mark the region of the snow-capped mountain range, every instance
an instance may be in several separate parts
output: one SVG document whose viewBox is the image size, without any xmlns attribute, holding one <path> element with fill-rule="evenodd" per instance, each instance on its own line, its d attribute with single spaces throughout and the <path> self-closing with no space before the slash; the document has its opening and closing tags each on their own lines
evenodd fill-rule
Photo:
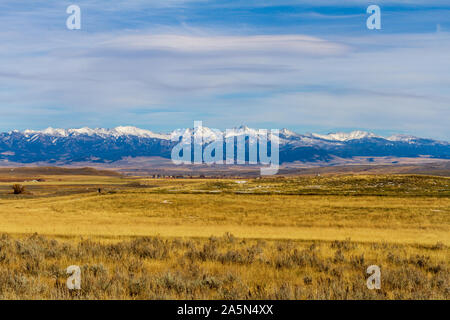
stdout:
<svg viewBox="0 0 450 320">
<path fill-rule="evenodd" d="M 129 126 L 120 126 L 112 129 L 105 129 L 101 128 L 59 129 L 48 128 L 41 131 L 30 130 L 5 132 L 0 134 L 0 162 L 27 163 L 40 162 L 66 164 L 81 162 L 110 163 L 128 157 L 152 157 L 157 156 L 170 159 L 171 149 L 177 142 L 172 139 L 185 133 L 194 135 L 202 133 L 204 144 L 208 144 L 224 133 L 205 127 L 201 127 L 177 130 L 166 134 L 155 133 L 151 131 Z M 405 135 L 395 135 L 388 137 L 379 136 L 369 132 L 361 131 L 331 133 L 326 135 L 318 134 L 300 134 L 283 128 L 280 132 L 280 162 L 291 162 L 295 161 L 312 162 L 318 161 L 327 162 L 336 157 L 349 158 L 360 156 L 371 157 L 391 156 L 396 157 L 421 157 L 426 156 L 431 158 L 450 159 L 450 146 L 449 142 L 427 139 Z M 226 131 L 226 136 L 251 135 L 257 131 L 244 126 Z"/>
</svg>

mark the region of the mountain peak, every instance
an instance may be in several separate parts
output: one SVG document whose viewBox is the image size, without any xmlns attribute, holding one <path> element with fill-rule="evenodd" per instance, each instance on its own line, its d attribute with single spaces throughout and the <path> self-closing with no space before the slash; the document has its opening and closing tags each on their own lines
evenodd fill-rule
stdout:
<svg viewBox="0 0 450 320">
<path fill-rule="evenodd" d="M 410 135 L 400 134 L 396 134 L 387 138 L 387 140 L 393 141 L 397 141 L 410 142 L 418 139 L 420 138 Z"/>
<path fill-rule="evenodd" d="M 134 136 L 150 138 L 167 139 L 168 139 L 168 135 L 155 133 L 151 131 L 143 129 L 138 128 L 133 126 L 119 126 L 111 130 L 109 130 L 109 133 L 116 136 Z"/>
<path fill-rule="evenodd" d="M 281 134 L 287 136 L 299 136 L 299 134 L 293 131 L 289 130 L 285 128 L 284 128 L 279 131 L 280 133 Z"/>
</svg>

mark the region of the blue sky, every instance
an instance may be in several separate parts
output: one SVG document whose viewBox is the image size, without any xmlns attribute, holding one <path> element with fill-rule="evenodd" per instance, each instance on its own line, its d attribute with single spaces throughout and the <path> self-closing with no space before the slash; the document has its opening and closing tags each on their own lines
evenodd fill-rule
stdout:
<svg viewBox="0 0 450 320">
<path fill-rule="evenodd" d="M 450 3 L 446 1 L 411 0 L 407 1 L 333 1 L 329 0 L 289 1 L 186 1 L 94 0 L 86 1 L 2 0 L 0 7 L 0 131 L 62 127 L 114 127 L 120 125 L 131 125 L 155 131 L 163 131 L 192 126 L 194 120 L 202 120 L 205 126 L 223 129 L 245 124 L 261 128 L 287 128 L 295 131 L 324 133 L 335 131 L 365 130 L 385 135 L 403 133 L 446 140 L 450 140 L 448 125 L 450 114 Z M 66 8 L 71 4 L 80 5 L 82 12 L 82 30 L 66 30 Z M 382 30 L 366 29 L 367 8 L 371 3 L 381 6 Z"/>
</svg>

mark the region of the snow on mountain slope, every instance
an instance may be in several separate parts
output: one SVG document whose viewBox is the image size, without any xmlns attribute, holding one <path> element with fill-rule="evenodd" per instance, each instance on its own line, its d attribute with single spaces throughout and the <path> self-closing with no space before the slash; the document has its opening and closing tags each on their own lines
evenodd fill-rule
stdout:
<svg viewBox="0 0 450 320">
<path fill-rule="evenodd" d="M 174 130 L 171 134 L 172 139 L 176 139 L 181 136 L 186 135 L 193 136 L 198 138 L 202 138 L 203 143 L 209 143 L 216 140 L 220 138 L 225 139 L 230 137 L 243 136 L 241 135 L 250 136 L 255 136 L 258 134 L 258 130 L 252 129 L 246 126 L 242 126 L 231 129 L 227 129 L 226 132 L 215 129 L 211 129 L 207 127 L 200 127 Z"/>
<path fill-rule="evenodd" d="M 387 140 L 392 141 L 396 141 L 411 142 L 419 139 L 420 138 L 411 135 L 397 134 L 386 138 Z"/>
<path fill-rule="evenodd" d="M 331 133 L 326 135 L 322 135 L 313 133 L 312 135 L 318 138 L 324 139 L 325 140 L 342 141 L 346 141 L 359 139 L 370 138 L 381 138 L 381 137 L 369 132 L 361 131 L 353 131 L 349 133 L 337 132 L 339 133 Z"/>
<path fill-rule="evenodd" d="M 126 135 L 142 137 L 150 138 L 154 138 L 166 140 L 170 139 L 170 135 L 168 134 L 161 134 L 155 133 L 151 131 L 137 128 L 132 126 L 119 126 L 109 131 L 110 134 L 118 136 Z"/>
</svg>

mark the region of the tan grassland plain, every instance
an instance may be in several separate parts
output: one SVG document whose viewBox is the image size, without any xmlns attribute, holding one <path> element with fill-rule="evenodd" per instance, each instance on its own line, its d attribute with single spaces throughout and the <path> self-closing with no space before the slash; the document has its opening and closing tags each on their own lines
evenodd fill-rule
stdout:
<svg viewBox="0 0 450 320">
<path fill-rule="evenodd" d="M 401 299 L 448 299 L 450 295 L 449 265 L 450 227 L 450 179 L 446 177 L 407 175 L 355 175 L 250 179 L 156 179 L 125 177 L 119 175 L 21 174 L 0 174 L 0 272 L 0 298 L 152 299 L 156 298 L 281 299 L 350 299 L 354 298 Z M 68 291 L 62 283 L 65 268 L 73 263 L 83 266 L 85 288 L 76 294 Z M 381 290 L 370 291 L 365 287 L 366 269 L 370 264 L 381 265 L 385 284 Z M 11 186 L 16 182 L 25 186 L 25 193 L 13 195 Z M 34 284 L 33 289 L 26 287 L 25 282 Z"/>
</svg>

